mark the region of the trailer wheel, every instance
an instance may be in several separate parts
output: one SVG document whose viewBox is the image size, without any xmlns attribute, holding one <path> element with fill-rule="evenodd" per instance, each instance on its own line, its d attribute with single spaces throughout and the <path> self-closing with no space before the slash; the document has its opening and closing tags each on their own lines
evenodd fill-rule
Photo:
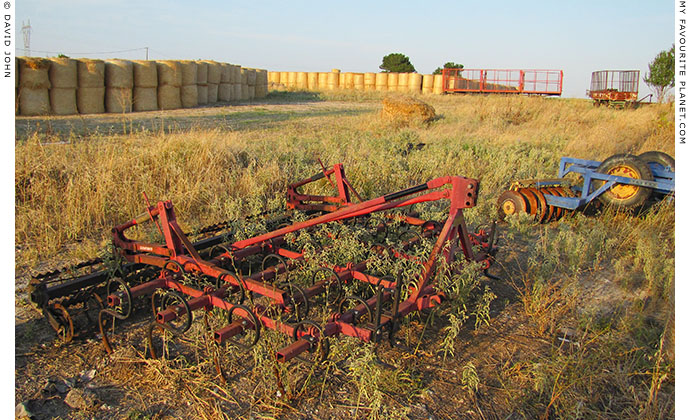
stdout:
<svg viewBox="0 0 690 420">
<path fill-rule="evenodd" d="M 617 154 L 610 157 L 603 161 L 597 169 L 597 173 L 627 177 L 635 179 L 650 180 L 654 179 L 650 169 L 645 162 L 633 155 L 625 154 Z M 605 192 L 599 196 L 599 200 L 606 204 L 621 208 L 634 209 L 643 205 L 652 193 L 652 189 L 635 185 L 621 184 L 615 184 Z M 603 185 L 604 181 L 595 180 L 593 188 L 597 189 Z"/>
<path fill-rule="evenodd" d="M 663 167 L 670 167 L 671 171 L 675 173 L 675 162 L 674 158 L 667 154 L 663 152 L 657 151 L 648 151 L 637 156 L 650 167 L 655 164 L 659 165 Z"/>
</svg>

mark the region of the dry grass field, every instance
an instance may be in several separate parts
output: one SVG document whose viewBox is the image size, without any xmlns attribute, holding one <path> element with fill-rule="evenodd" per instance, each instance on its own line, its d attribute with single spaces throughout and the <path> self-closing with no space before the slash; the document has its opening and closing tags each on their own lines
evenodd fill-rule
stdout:
<svg viewBox="0 0 690 420">
<path fill-rule="evenodd" d="M 267 333 L 251 352 L 224 354 L 225 384 L 217 377 L 208 338 L 197 325 L 183 337 L 190 351 L 177 358 L 154 360 L 142 357 L 146 319 L 143 315 L 119 327 L 119 345 L 113 355 L 105 355 L 96 336 L 60 346 L 47 324 L 29 304 L 25 288 L 31 274 L 94 257 L 108 244 L 110 228 L 142 212 L 144 191 L 153 200 L 171 199 L 182 227 L 188 230 L 284 205 L 285 186 L 319 171 L 319 159 L 327 165 L 342 162 L 351 183 L 363 197 L 371 198 L 447 175 L 460 175 L 481 180 L 477 206 L 464 214 L 472 227 L 496 219 L 496 199 L 513 179 L 554 178 L 561 155 L 600 160 L 614 154 L 659 150 L 674 156 L 673 107 L 653 104 L 632 110 L 597 109 L 587 100 L 531 97 L 458 95 L 418 97 L 434 107 L 438 118 L 429 123 L 405 124 L 380 117 L 382 94 L 365 92 L 318 94 L 276 91 L 263 100 L 234 106 L 133 114 L 17 119 L 15 157 L 16 273 L 16 403 L 25 402 L 38 418 L 159 419 L 185 418 L 300 419 L 352 418 L 357 419 L 433 419 L 672 418 L 674 413 L 674 203 L 658 202 L 635 216 L 604 208 L 548 224 L 536 224 L 525 217 L 511 217 L 499 225 L 499 252 L 491 272 L 501 280 L 490 280 L 469 269 L 463 281 L 464 299 L 431 312 L 407 317 L 396 347 L 383 342 L 377 347 L 350 340 L 333 340 L 330 358 L 323 366 L 277 365 L 270 356 L 282 339 Z M 101 402 L 90 410 L 73 410 L 64 403 L 64 385 L 90 388 Z"/>
</svg>

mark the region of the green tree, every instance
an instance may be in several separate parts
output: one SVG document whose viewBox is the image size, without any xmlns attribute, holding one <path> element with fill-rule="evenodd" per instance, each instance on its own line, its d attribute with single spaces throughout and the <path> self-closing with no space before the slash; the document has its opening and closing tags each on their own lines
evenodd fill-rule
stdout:
<svg viewBox="0 0 690 420">
<path fill-rule="evenodd" d="M 432 73 L 435 74 L 442 74 L 442 70 L 445 69 L 460 69 L 464 68 L 464 65 L 455 63 L 453 62 L 448 62 L 443 65 L 443 68 L 439 67 Z"/>
<path fill-rule="evenodd" d="M 401 53 L 392 53 L 383 57 L 382 64 L 378 67 L 384 72 L 389 72 L 408 73 L 417 72 L 407 56 Z"/>
<path fill-rule="evenodd" d="M 658 102 L 662 104 L 669 89 L 673 88 L 675 84 L 675 46 L 673 45 L 670 50 L 660 52 L 653 61 L 649 63 L 649 71 L 644 78 L 645 83 L 657 94 Z"/>
</svg>

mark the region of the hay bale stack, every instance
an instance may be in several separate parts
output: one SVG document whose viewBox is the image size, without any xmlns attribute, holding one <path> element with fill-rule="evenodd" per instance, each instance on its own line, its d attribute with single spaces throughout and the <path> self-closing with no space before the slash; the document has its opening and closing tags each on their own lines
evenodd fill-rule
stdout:
<svg viewBox="0 0 690 420">
<path fill-rule="evenodd" d="M 270 71 L 268 73 L 268 79 L 269 83 L 278 84 L 280 83 L 280 72 Z"/>
<path fill-rule="evenodd" d="M 350 72 L 346 72 L 345 74 L 344 81 L 344 88 L 349 90 L 353 90 L 354 88 L 354 73 Z"/>
<path fill-rule="evenodd" d="M 408 77 L 408 90 L 413 93 L 418 93 L 421 91 L 422 85 L 422 75 L 417 73 L 410 73 Z"/>
<path fill-rule="evenodd" d="M 241 90 L 241 100 L 249 100 L 249 87 L 247 83 L 248 73 L 247 68 L 241 68 L 241 84 L 240 82 Z M 294 87 L 295 74 L 294 72 L 290 72 L 288 76 L 292 81 Z"/>
<path fill-rule="evenodd" d="M 51 86 L 49 76 L 50 61 L 45 59 L 37 58 L 21 57 L 18 60 L 20 82 L 18 95 L 19 109 L 19 114 L 28 116 L 35 115 L 44 115 L 49 114 L 51 110 L 50 106 L 49 89 Z"/>
<path fill-rule="evenodd" d="M 132 89 L 134 85 L 133 66 L 132 61 L 124 60 L 114 59 L 105 61 L 105 111 L 109 113 L 123 113 L 132 111 Z"/>
<path fill-rule="evenodd" d="M 177 109 L 182 107 L 181 96 L 181 89 L 183 77 L 182 63 L 178 61 L 168 60 L 156 61 L 158 76 L 158 87 L 157 91 L 158 109 L 164 110 Z"/>
<path fill-rule="evenodd" d="M 135 86 L 133 89 L 132 98 L 133 102 L 132 106 L 134 111 L 138 112 L 147 111 L 153 111 L 158 109 L 158 88 L 154 87 L 139 87 Z"/>
<path fill-rule="evenodd" d="M 195 61 L 189 60 L 180 61 L 182 76 L 182 85 L 180 88 L 181 106 L 184 108 L 189 108 L 198 106 L 199 96 L 197 84 L 198 78 L 198 65 Z"/>
<path fill-rule="evenodd" d="M 444 90 L 443 85 L 443 75 L 441 74 L 436 74 L 438 75 L 434 75 L 433 87 L 432 92 L 435 94 L 443 94 Z"/>
<path fill-rule="evenodd" d="M 208 82 L 207 89 L 207 100 L 209 104 L 217 103 L 219 99 L 218 95 L 219 91 L 219 84 L 209 83 Z"/>
<path fill-rule="evenodd" d="M 353 76 L 353 89 L 363 91 L 365 88 L 364 78 L 364 74 L 360 73 L 355 73 Z"/>
<path fill-rule="evenodd" d="M 197 67 L 197 102 L 199 105 L 208 104 L 208 63 L 204 61 L 196 61 Z"/>
<path fill-rule="evenodd" d="M 426 74 L 422 76 L 422 93 L 425 94 L 430 94 L 434 91 L 433 90 L 434 75 L 430 74 Z"/>
<path fill-rule="evenodd" d="M 316 74 L 316 84 L 314 88 L 312 90 L 324 91 L 328 89 L 328 75 L 332 73 L 324 72 L 319 72 L 314 74 Z"/>
<path fill-rule="evenodd" d="M 69 58 L 50 58 L 49 78 L 51 86 L 49 96 L 52 113 L 58 115 L 71 115 L 77 113 L 77 104 L 76 93 L 78 85 L 77 70 L 77 61 Z"/>
<path fill-rule="evenodd" d="M 77 66 L 78 88 L 101 88 L 105 86 L 105 62 L 101 60 L 85 59 L 77 59 Z"/>
<path fill-rule="evenodd" d="M 218 101 L 223 102 L 228 102 L 232 99 L 234 91 L 232 87 L 231 81 L 232 75 L 232 66 L 227 63 L 220 63 L 220 82 L 218 86 Z"/>
<path fill-rule="evenodd" d="M 280 72 L 280 82 L 286 90 L 288 88 L 289 80 L 289 72 Z"/>
<path fill-rule="evenodd" d="M 402 92 L 404 92 L 408 90 L 408 85 L 409 73 L 400 73 L 398 76 L 398 82 L 397 91 Z"/>
<path fill-rule="evenodd" d="M 421 101 L 408 96 L 386 97 L 383 101 L 382 118 L 400 123 L 408 124 L 415 123 L 427 123 L 436 118 L 435 108 Z"/>
<path fill-rule="evenodd" d="M 327 89 L 330 90 L 337 90 L 339 87 L 339 70 L 338 72 L 334 72 L 328 73 L 327 78 Z"/>
<path fill-rule="evenodd" d="M 302 90 L 307 90 L 308 88 L 308 76 L 306 72 L 297 72 L 296 79 L 296 88 Z M 248 84 L 252 85 L 251 83 Z"/>
<path fill-rule="evenodd" d="M 345 80 L 345 73 L 341 72 L 340 74 L 339 72 L 339 89 L 346 89 Z"/>
<path fill-rule="evenodd" d="M 294 89 L 296 88 L 297 80 L 296 82 L 297 77 L 297 73 L 295 72 L 288 72 L 287 87 L 289 89 Z"/>
<path fill-rule="evenodd" d="M 397 91 L 399 75 L 398 73 L 388 73 L 388 79 L 387 81 L 388 91 Z"/>
<path fill-rule="evenodd" d="M 372 91 L 375 90 L 376 82 L 376 74 L 374 73 L 365 73 L 364 76 L 364 89 L 368 91 Z"/>
<path fill-rule="evenodd" d="M 125 88 L 105 87 L 105 110 L 109 113 L 126 113 L 132 111 L 132 88 Z"/>
<path fill-rule="evenodd" d="M 267 71 L 263 69 L 256 69 L 256 84 L 255 89 L 256 89 L 255 93 L 257 98 L 263 98 L 267 96 L 268 92 L 268 78 Z"/>
<path fill-rule="evenodd" d="M 316 91 L 320 89 L 319 78 L 319 73 L 315 72 L 309 72 L 307 76 L 307 89 L 310 91 Z"/>
<path fill-rule="evenodd" d="M 377 73 L 375 77 L 375 90 L 378 91 L 387 91 L 388 89 L 388 73 Z"/>
<path fill-rule="evenodd" d="M 105 113 L 105 92 L 106 88 L 104 86 L 98 87 L 84 87 L 80 86 L 77 90 L 77 110 L 81 114 Z"/>
<path fill-rule="evenodd" d="M 228 63 L 220 63 L 220 79 L 219 83 L 231 83 L 232 71 L 232 66 Z"/>
<path fill-rule="evenodd" d="M 233 85 L 233 97 L 236 102 L 242 99 L 242 82 L 241 65 L 233 65 L 232 81 Z"/>
<path fill-rule="evenodd" d="M 218 102 L 218 85 L 220 84 L 221 76 L 221 64 L 215 61 L 207 60 L 208 66 L 208 79 L 207 100 L 209 104 Z"/>
</svg>

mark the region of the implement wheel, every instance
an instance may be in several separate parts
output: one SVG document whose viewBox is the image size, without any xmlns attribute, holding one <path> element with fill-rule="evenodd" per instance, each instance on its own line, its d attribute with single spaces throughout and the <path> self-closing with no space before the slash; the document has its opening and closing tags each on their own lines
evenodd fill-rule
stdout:
<svg viewBox="0 0 690 420">
<path fill-rule="evenodd" d="M 516 191 L 508 190 L 501 194 L 498 200 L 498 211 L 499 217 L 502 221 L 507 215 L 516 214 L 520 212 L 526 212 L 527 207 L 527 203 L 523 195 Z"/>
<path fill-rule="evenodd" d="M 663 152 L 657 151 L 649 151 L 638 155 L 638 158 L 648 165 L 651 168 L 654 164 L 658 165 L 662 167 L 670 167 L 671 172 L 675 172 L 675 162 L 674 158 L 667 154 Z"/>
<path fill-rule="evenodd" d="M 652 173 L 647 164 L 636 156 L 625 154 L 618 154 L 610 157 L 603 161 L 597 169 L 598 173 L 606 174 L 644 180 L 654 180 Z M 634 209 L 643 205 L 652 193 L 652 189 L 628 184 L 615 184 L 608 190 L 598 197 L 605 204 L 620 208 Z M 594 188 L 600 188 L 604 181 L 594 181 Z"/>
</svg>

